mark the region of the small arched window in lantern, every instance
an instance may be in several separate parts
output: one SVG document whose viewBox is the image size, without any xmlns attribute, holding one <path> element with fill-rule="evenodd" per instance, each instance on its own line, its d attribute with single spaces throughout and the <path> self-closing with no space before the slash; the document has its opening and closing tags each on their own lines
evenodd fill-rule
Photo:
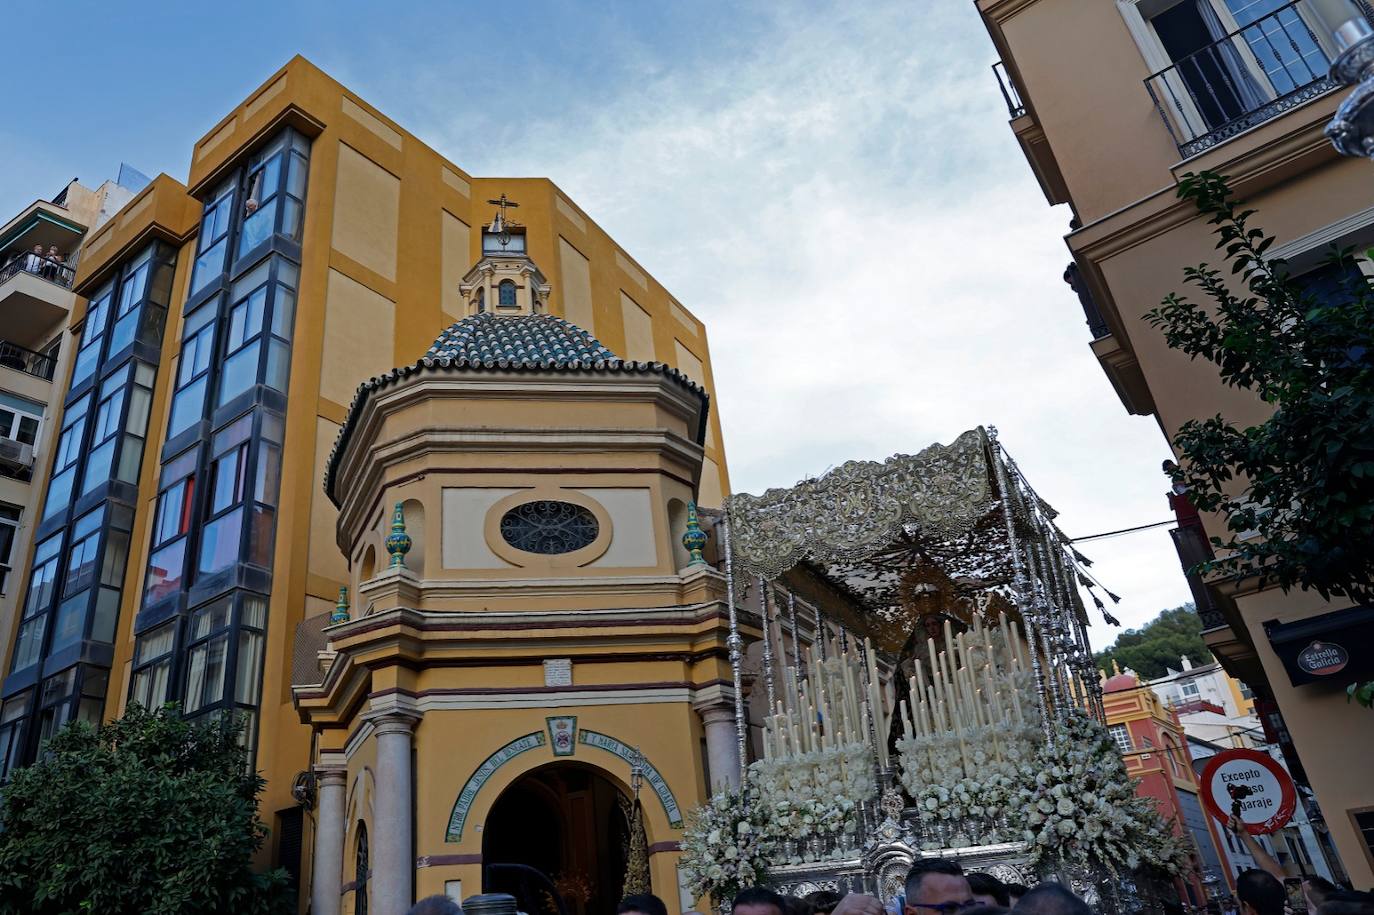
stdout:
<svg viewBox="0 0 1374 915">
<path fill-rule="evenodd" d="M 517 305 L 516 294 L 516 285 L 514 281 L 509 279 L 505 279 L 500 282 L 498 286 L 498 304 L 502 307 L 514 307 Z"/>
</svg>

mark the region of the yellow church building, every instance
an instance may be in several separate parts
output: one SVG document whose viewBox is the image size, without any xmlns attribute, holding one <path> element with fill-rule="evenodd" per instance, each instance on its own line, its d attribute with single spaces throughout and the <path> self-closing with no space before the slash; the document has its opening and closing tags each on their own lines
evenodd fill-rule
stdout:
<svg viewBox="0 0 1374 915">
<path fill-rule="evenodd" d="M 694 514 L 708 420 L 708 397 L 698 383 L 663 363 L 622 361 L 585 330 L 548 311 L 549 286 L 535 262 L 508 238 L 462 277 L 465 316 L 441 333 L 423 359 L 367 381 L 353 401 L 328 464 L 326 490 L 339 509 L 337 543 L 351 567 L 350 589 L 319 636 L 305 620 L 296 644 L 320 638 L 318 677 L 293 685 L 293 700 L 317 737 L 313 913 L 376 911 L 403 912 L 414 896 L 533 890 L 514 863 L 587 890 L 584 912 L 608 911 L 622 894 L 629 822 L 621 806 L 639 780 L 652 884 L 663 896 L 676 897 L 675 851 L 686 811 L 704 800 L 708 759 L 724 778 L 739 772 L 720 576 L 690 546 L 703 539 Z"/>
</svg>

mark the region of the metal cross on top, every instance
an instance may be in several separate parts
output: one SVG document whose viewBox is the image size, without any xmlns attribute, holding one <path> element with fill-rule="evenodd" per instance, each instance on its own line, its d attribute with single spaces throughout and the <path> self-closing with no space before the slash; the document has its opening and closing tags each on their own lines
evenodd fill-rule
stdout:
<svg viewBox="0 0 1374 915">
<path fill-rule="evenodd" d="M 508 199 L 503 192 L 498 199 L 489 199 L 487 202 L 498 207 L 499 211 L 492 225 L 491 232 L 496 233 L 503 232 L 508 221 L 507 214 L 507 208 L 519 208 L 519 203 Z"/>
</svg>

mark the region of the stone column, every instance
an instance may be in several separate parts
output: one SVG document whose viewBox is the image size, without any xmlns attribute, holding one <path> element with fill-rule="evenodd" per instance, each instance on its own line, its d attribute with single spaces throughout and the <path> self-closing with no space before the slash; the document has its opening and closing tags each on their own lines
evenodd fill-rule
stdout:
<svg viewBox="0 0 1374 915">
<path fill-rule="evenodd" d="M 370 880 L 372 911 L 379 915 L 404 915 L 411 906 L 415 859 L 412 842 L 413 827 L 411 749 L 415 717 L 403 714 L 389 714 L 376 719 L 374 733 L 377 745 L 376 790 L 374 804 L 375 821 L 369 831 L 372 876 Z"/>
<path fill-rule="evenodd" d="M 738 788 L 740 783 L 740 765 L 738 739 L 733 702 L 721 700 L 713 703 L 696 707 L 704 726 L 711 781 L 710 787 L 713 792 L 723 787 Z"/>
<path fill-rule="evenodd" d="M 341 907 L 344 844 L 346 831 L 345 816 L 346 771 L 338 768 L 319 768 L 313 864 L 311 915 L 339 915 Z"/>
</svg>

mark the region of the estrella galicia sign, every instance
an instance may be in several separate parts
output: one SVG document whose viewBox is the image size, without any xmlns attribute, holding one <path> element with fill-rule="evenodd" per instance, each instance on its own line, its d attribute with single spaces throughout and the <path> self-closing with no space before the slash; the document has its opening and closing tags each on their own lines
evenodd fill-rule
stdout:
<svg viewBox="0 0 1374 915">
<path fill-rule="evenodd" d="M 1315 640 L 1298 653 L 1296 660 L 1300 669 L 1309 675 L 1318 676 L 1328 676 L 1342 671 L 1349 662 L 1349 653 L 1338 643 Z"/>
</svg>

